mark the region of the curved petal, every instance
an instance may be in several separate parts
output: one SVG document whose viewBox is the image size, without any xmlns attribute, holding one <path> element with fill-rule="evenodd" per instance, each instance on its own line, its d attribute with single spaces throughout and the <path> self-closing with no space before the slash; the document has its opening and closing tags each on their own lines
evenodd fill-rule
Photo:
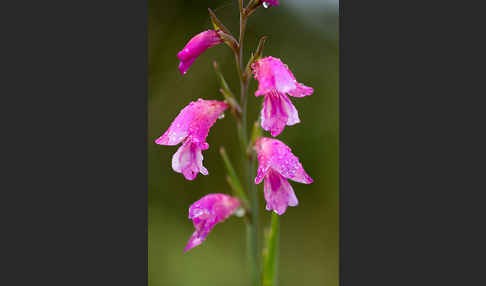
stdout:
<svg viewBox="0 0 486 286">
<path fill-rule="evenodd" d="M 255 79 L 257 79 L 259 83 L 257 91 L 255 92 L 255 96 L 265 95 L 273 91 L 285 94 L 288 94 L 294 97 L 302 97 L 310 95 L 313 93 L 314 89 L 297 82 L 292 72 L 280 59 L 271 57 L 265 57 L 252 64 L 252 68 Z"/>
<path fill-rule="evenodd" d="M 298 201 L 292 188 L 288 181 L 276 171 L 271 169 L 265 178 L 264 185 L 264 196 L 267 203 L 265 208 L 268 210 L 272 210 L 281 216 L 285 212 L 288 206 L 298 206 Z"/>
<path fill-rule="evenodd" d="M 257 171 L 257 175 L 254 180 L 255 184 L 260 184 L 264 178 L 266 176 L 269 169 L 269 164 L 266 164 L 268 163 L 264 161 L 264 158 L 260 158 L 260 155 L 258 159 L 260 163 L 258 168 Z"/>
<path fill-rule="evenodd" d="M 177 55 L 181 62 L 179 66 L 179 69 L 182 74 L 185 74 L 197 57 L 209 48 L 219 44 L 223 42 L 216 31 L 212 30 L 209 30 L 202 32 L 192 38 L 186 45 Z"/>
<path fill-rule="evenodd" d="M 194 115 L 189 127 L 189 134 L 194 142 L 201 144 L 202 149 L 206 150 L 209 146 L 205 141 L 211 127 L 225 110 L 230 106 L 222 101 L 197 99 L 199 100 L 195 102 L 191 102 Z"/>
<path fill-rule="evenodd" d="M 211 127 L 222 113 L 229 107 L 225 102 L 213 100 L 207 100 L 199 99 L 191 103 L 182 109 L 165 133 L 155 141 L 156 144 L 163 145 L 176 145 L 180 143 L 190 136 L 192 141 L 201 144 L 200 146 L 202 150 L 206 150 L 209 146 L 205 141 Z"/>
<path fill-rule="evenodd" d="M 207 169 L 202 165 L 203 158 L 201 148 L 196 144 L 189 140 L 187 140 L 174 154 L 172 158 L 172 167 L 175 172 L 182 173 L 187 180 L 194 180 L 199 172 L 203 174 L 203 175 L 207 175 L 208 173 Z"/>
<path fill-rule="evenodd" d="M 186 252 L 192 248 L 202 243 L 212 229 L 216 224 L 225 220 L 240 206 L 240 201 L 237 199 L 228 195 L 222 194 L 208 194 L 191 205 L 189 209 L 189 219 L 192 219 L 195 230 L 188 242 L 184 250 Z"/>
<path fill-rule="evenodd" d="M 280 59 L 272 57 L 265 57 L 252 64 L 252 67 L 255 79 L 259 80 L 258 81 L 258 89 L 255 93 L 255 96 L 258 96 L 269 93 L 275 90 L 281 93 L 285 93 L 296 88 L 296 81 L 292 74 Z"/>
<path fill-rule="evenodd" d="M 298 158 L 294 155 L 289 147 L 281 141 L 277 139 L 262 137 L 257 140 L 256 145 L 256 150 L 258 154 L 259 168 L 263 168 L 267 169 L 270 168 L 278 172 L 284 177 L 301 183 L 308 184 L 313 182 L 312 178 L 306 173 Z"/>
<path fill-rule="evenodd" d="M 281 98 L 282 103 L 282 107 L 285 111 L 286 115 L 287 113 L 288 119 L 285 125 L 291 126 L 301 122 L 300 121 L 300 120 L 297 109 L 295 107 L 292 103 L 290 99 L 286 95 L 282 95 Z"/>
<path fill-rule="evenodd" d="M 262 110 L 261 111 L 261 127 L 265 130 L 270 132 L 272 136 L 278 136 L 283 130 L 288 120 L 288 116 L 283 107 L 282 106 L 280 97 L 270 94 L 265 96 Z"/>
<path fill-rule="evenodd" d="M 304 97 L 310 95 L 314 92 L 314 89 L 312 87 L 308 87 L 300 83 L 297 83 L 295 89 L 288 91 L 288 94 L 294 97 Z"/>
</svg>

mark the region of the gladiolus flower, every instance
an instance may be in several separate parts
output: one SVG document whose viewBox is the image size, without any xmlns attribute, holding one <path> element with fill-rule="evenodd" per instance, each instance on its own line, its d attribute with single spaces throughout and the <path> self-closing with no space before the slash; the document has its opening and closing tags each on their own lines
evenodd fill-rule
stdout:
<svg viewBox="0 0 486 286">
<path fill-rule="evenodd" d="M 223 42 L 223 41 L 215 30 L 208 30 L 203 32 L 202 32 L 192 38 L 186 45 L 177 55 L 180 60 L 179 69 L 182 74 L 185 74 L 189 68 L 200 54 L 201 54 L 207 49 L 219 44 Z"/>
<path fill-rule="evenodd" d="M 286 94 L 295 97 L 304 97 L 313 93 L 314 89 L 297 82 L 294 76 L 288 67 L 279 59 L 271 57 L 265 57 L 252 64 L 254 76 L 259 82 L 258 89 L 255 93 L 255 96 L 259 96 L 264 95 L 264 99 L 263 108 L 261 112 L 261 127 L 265 130 L 270 132 L 273 137 L 277 136 L 282 132 L 286 125 L 294 125 L 300 122 L 297 110 Z"/>
<path fill-rule="evenodd" d="M 223 194 L 208 194 L 190 206 L 189 211 L 189 219 L 192 219 L 195 230 L 188 242 L 185 248 L 184 252 L 186 252 L 192 248 L 201 244 L 205 239 L 214 226 L 218 223 L 223 221 L 233 214 L 240 205 L 240 201 L 236 198 Z"/>
<path fill-rule="evenodd" d="M 203 159 L 202 150 L 208 149 L 209 145 L 206 140 L 209 130 L 218 118 L 228 107 L 227 103 L 220 101 L 199 99 L 191 103 L 182 110 L 172 123 L 167 131 L 155 141 L 156 144 L 173 146 L 183 142 L 182 145 L 172 157 L 172 166 L 173 170 L 184 175 L 187 180 L 193 180 L 199 172 L 204 175 L 208 175 L 208 171 L 202 164 Z"/>
<path fill-rule="evenodd" d="M 309 184 L 313 182 L 312 178 L 306 173 L 302 165 L 297 157 L 293 155 L 290 148 L 280 140 L 263 137 L 256 140 L 255 146 L 258 156 L 259 166 L 257 171 L 257 175 L 255 179 L 255 184 L 259 184 L 264 179 L 264 196 L 267 203 L 266 210 L 272 210 L 281 216 L 285 212 L 288 206 L 298 206 L 298 201 L 292 188 L 287 179 L 306 184 Z"/>
</svg>

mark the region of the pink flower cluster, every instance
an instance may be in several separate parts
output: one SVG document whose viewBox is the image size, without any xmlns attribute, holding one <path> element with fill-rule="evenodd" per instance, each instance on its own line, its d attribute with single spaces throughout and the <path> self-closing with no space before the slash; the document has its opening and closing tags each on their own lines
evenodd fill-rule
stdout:
<svg viewBox="0 0 486 286">
<path fill-rule="evenodd" d="M 203 157 L 202 152 L 210 147 L 206 141 L 210 128 L 229 106 L 225 101 L 209 100 L 198 99 L 182 109 L 165 133 L 154 142 L 160 145 L 175 145 L 182 144 L 172 157 L 172 167 L 174 171 L 182 174 L 188 180 L 194 180 L 198 174 L 208 175 L 208 171 L 203 165 Z M 253 63 L 251 67 L 255 78 L 258 82 L 258 88 L 254 96 L 264 96 L 263 105 L 260 115 L 261 127 L 275 137 L 282 133 L 285 127 L 297 124 L 300 120 L 297 110 L 288 96 L 297 97 L 304 97 L 312 94 L 314 89 L 298 82 L 288 67 L 279 59 L 272 57 L 264 57 Z M 299 160 L 288 146 L 278 139 L 262 137 L 256 140 L 254 147 L 259 163 L 255 184 L 259 184 L 264 180 L 264 197 L 266 201 L 266 209 L 280 215 L 284 214 L 288 206 L 298 206 L 298 200 L 291 186 L 287 180 L 308 184 L 313 182 L 312 178 L 307 174 Z M 225 220 L 239 208 L 241 203 L 237 198 L 223 194 L 209 194 L 192 204 L 189 209 L 189 217 L 193 222 L 195 230 L 188 242 L 185 251 L 189 250 L 203 242 L 209 233 L 216 224 Z M 180 61 L 179 69 L 183 75 L 199 56 L 207 49 L 224 42 L 215 30 L 207 30 L 193 37 L 177 55 Z M 278 0 L 264 0 L 262 5 L 267 7 L 280 5 Z"/>
</svg>

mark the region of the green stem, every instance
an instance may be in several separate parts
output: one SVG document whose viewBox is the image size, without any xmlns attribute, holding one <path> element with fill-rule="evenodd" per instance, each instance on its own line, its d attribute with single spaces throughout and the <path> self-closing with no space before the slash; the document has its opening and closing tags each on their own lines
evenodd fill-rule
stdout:
<svg viewBox="0 0 486 286">
<path fill-rule="evenodd" d="M 222 157 L 228 173 L 229 175 L 229 182 L 236 195 L 238 196 L 243 203 L 245 210 L 247 210 L 249 206 L 248 200 L 246 195 L 235 171 L 232 165 L 224 148 L 225 147 L 221 147 L 220 149 L 220 153 Z"/>
<path fill-rule="evenodd" d="M 240 141 L 242 146 L 243 161 L 245 162 L 245 167 L 247 182 L 247 188 L 250 194 L 250 200 L 251 220 L 247 224 L 247 245 L 250 268 L 252 286 L 261 286 L 261 273 L 259 243 L 259 220 L 258 197 L 257 191 L 252 179 L 255 172 L 255 157 L 253 152 L 249 157 L 247 153 L 248 146 L 247 119 L 248 86 L 245 72 L 243 62 L 244 55 L 243 50 L 243 44 L 246 27 L 247 17 L 244 12 L 243 5 L 243 1 L 239 0 L 240 16 L 240 29 L 238 46 L 238 50 L 235 54 L 236 63 L 240 81 L 241 92 L 240 105 L 242 108 L 242 117 L 238 125 Z"/>
<path fill-rule="evenodd" d="M 280 230 L 279 221 L 279 215 L 272 212 L 271 227 L 267 240 L 266 246 L 266 250 L 264 256 L 263 281 L 263 286 L 276 286 L 277 284 L 278 257 L 279 255 L 279 228 Z"/>
<path fill-rule="evenodd" d="M 253 152 L 250 159 L 248 162 L 248 189 L 250 190 L 251 218 L 251 224 L 252 230 L 250 239 L 248 243 L 250 247 L 251 255 L 251 262 L 253 270 L 252 281 L 252 285 L 257 286 L 261 285 L 261 261 L 260 254 L 261 254 L 259 242 L 259 198 L 256 186 L 253 181 L 254 174 L 256 173 L 255 162 L 255 157 Z"/>
</svg>

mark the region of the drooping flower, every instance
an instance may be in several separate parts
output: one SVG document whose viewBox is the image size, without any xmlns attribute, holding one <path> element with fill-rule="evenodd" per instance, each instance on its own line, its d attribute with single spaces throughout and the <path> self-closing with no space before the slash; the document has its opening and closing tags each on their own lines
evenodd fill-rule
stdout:
<svg viewBox="0 0 486 286">
<path fill-rule="evenodd" d="M 309 184 L 313 182 L 312 178 L 306 173 L 302 165 L 297 157 L 293 155 L 290 148 L 280 140 L 271 138 L 262 137 L 256 140 L 255 146 L 258 156 L 259 166 L 257 171 L 257 175 L 255 179 L 255 184 L 259 184 L 264 179 L 264 196 L 267 203 L 266 210 L 272 210 L 281 216 L 285 212 L 288 206 L 294 206 L 298 205 L 298 201 L 292 188 L 287 179 L 306 184 Z"/>
<path fill-rule="evenodd" d="M 201 54 L 207 49 L 219 44 L 223 42 L 223 41 L 215 30 L 208 30 L 203 32 L 202 32 L 192 38 L 186 45 L 177 55 L 180 61 L 179 69 L 182 74 L 185 74 L 189 68 L 200 54 Z"/>
<path fill-rule="evenodd" d="M 209 130 L 218 118 L 228 107 L 226 103 L 221 101 L 197 99 L 199 100 L 192 102 L 184 108 L 181 111 L 164 134 L 155 141 L 156 144 L 163 145 L 176 145 L 183 142 L 182 145 L 172 157 L 172 166 L 173 170 L 184 175 L 187 180 L 193 180 L 199 172 L 204 175 L 208 175 L 208 171 L 202 164 L 203 158 L 202 151 L 208 149 L 209 145 L 206 140 Z"/>
<path fill-rule="evenodd" d="M 259 81 L 258 90 L 255 92 L 255 96 L 259 96 L 264 95 L 264 99 L 263 108 L 261 112 L 261 127 L 265 130 L 270 132 L 273 137 L 277 136 L 282 132 L 286 125 L 294 125 L 300 122 L 297 110 L 290 100 L 287 94 L 294 97 L 304 97 L 313 93 L 314 89 L 297 82 L 294 76 L 288 67 L 279 59 L 271 57 L 265 57 L 252 64 L 252 68 L 255 79 Z"/>
<path fill-rule="evenodd" d="M 240 205 L 240 201 L 236 198 L 225 194 L 208 194 L 191 205 L 189 209 L 189 219 L 192 219 L 195 229 L 186 246 L 184 252 L 186 252 L 192 248 L 201 244 L 205 239 L 214 226 L 218 223 L 223 221 L 233 214 Z"/>
</svg>

